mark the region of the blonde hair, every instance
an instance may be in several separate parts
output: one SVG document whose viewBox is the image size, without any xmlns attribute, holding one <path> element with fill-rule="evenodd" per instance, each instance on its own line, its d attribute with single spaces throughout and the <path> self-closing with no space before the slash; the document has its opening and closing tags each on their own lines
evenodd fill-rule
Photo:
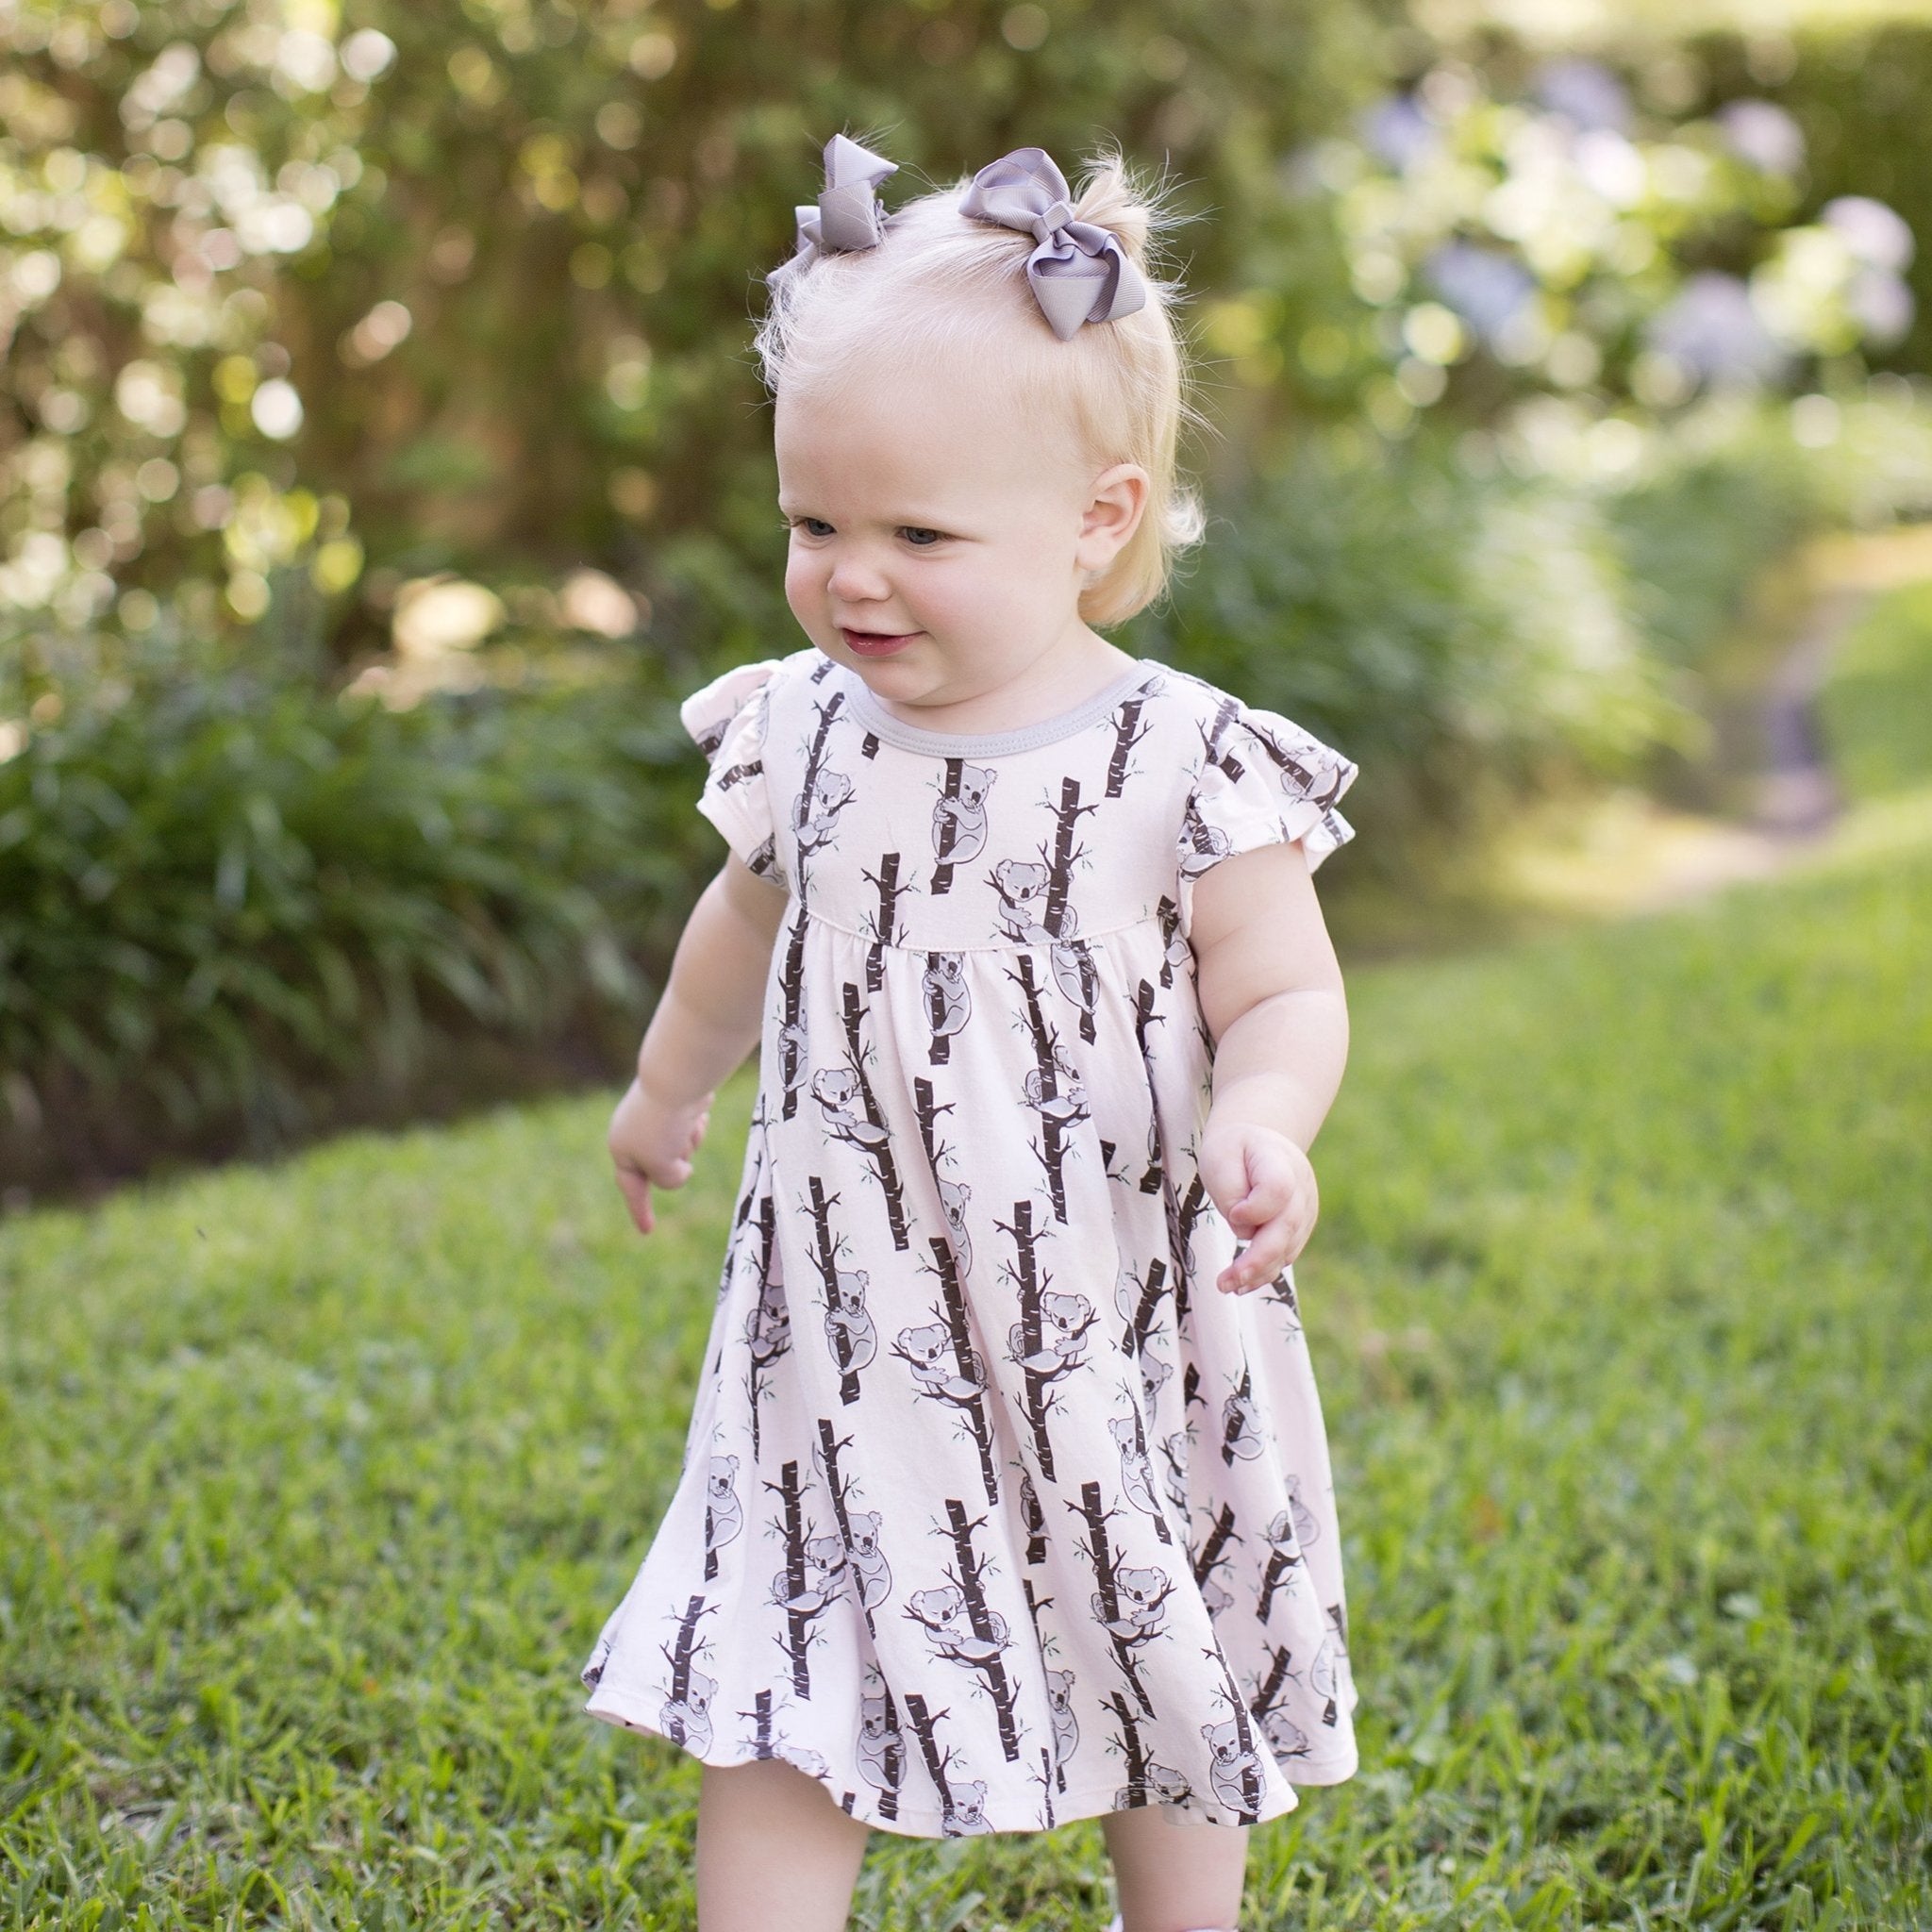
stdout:
<svg viewBox="0 0 1932 1932">
<path fill-rule="evenodd" d="M 1191 399 L 1193 381 L 1186 343 L 1173 315 L 1184 291 L 1157 273 L 1156 238 L 1174 223 L 1157 191 L 1141 186 L 1117 150 L 1108 147 L 1086 157 L 1072 216 L 1112 232 L 1147 284 L 1147 304 L 1111 323 L 1085 324 L 1065 342 L 1054 336 L 1024 272 L 1036 242 L 1028 233 L 964 215 L 958 205 L 971 177 L 914 198 L 891 211 L 879 244 L 865 250 L 826 252 L 773 289 L 753 341 L 766 387 L 774 398 L 788 383 L 835 389 L 858 376 L 867 353 L 922 351 L 967 363 L 974 375 L 1010 381 L 1030 415 L 1058 408 L 1086 454 L 1102 466 L 1131 461 L 1147 471 L 1151 488 L 1140 524 L 1112 561 L 1091 579 L 1078 600 L 1081 620 L 1096 626 L 1120 624 L 1162 595 L 1178 554 L 1200 539 L 1204 521 L 1198 498 L 1177 474 L 1181 425 L 1206 426 Z"/>
</svg>

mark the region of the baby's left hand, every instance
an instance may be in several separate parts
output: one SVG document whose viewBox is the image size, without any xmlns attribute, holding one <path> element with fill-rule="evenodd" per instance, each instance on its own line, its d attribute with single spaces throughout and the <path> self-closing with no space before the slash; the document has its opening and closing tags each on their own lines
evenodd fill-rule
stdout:
<svg viewBox="0 0 1932 1932">
<path fill-rule="evenodd" d="M 1247 1240 L 1247 1246 L 1215 1282 L 1224 1292 L 1246 1292 L 1271 1281 L 1299 1256 L 1314 1227 L 1320 1206 L 1313 1169 L 1305 1151 L 1276 1129 L 1238 1121 L 1218 1128 L 1210 1116 L 1199 1144 L 1198 1166 L 1205 1188 L 1237 1236 Z"/>
</svg>

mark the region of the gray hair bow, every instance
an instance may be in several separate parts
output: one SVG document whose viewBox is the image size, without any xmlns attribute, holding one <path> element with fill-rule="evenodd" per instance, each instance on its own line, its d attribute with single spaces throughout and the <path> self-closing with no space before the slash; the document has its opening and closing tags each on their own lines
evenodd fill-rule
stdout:
<svg viewBox="0 0 1932 1932">
<path fill-rule="evenodd" d="M 875 186 L 898 167 L 843 136 L 835 134 L 823 149 L 826 186 L 815 204 L 796 206 L 796 253 L 762 279 L 774 290 L 825 253 L 859 250 L 874 246 L 881 238 L 886 218 L 874 193 Z"/>
<path fill-rule="evenodd" d="M 1027 258 L 1026 271 L 1032 292 L 1058 340 L 1070 340 L 1086 322 L 1110 322 L 1143 308 L 1148 300 L 1147 285 L 1113 233 L 1100 226 L 1073 219 L 1068 182 L 1053 159 L 1037 146 L 1014 151 L 977 172 L 959 205 L 964 214 L 1032 234 L 1038 244 Z"/>
</svg>

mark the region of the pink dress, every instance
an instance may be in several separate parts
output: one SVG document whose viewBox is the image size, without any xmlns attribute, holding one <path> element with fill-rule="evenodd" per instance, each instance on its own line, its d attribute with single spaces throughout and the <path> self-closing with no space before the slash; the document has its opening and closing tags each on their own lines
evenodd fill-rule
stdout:
<svg viewBox="0 0 1932 1932">
<path fill-rule="evenodd" d="M 1240 1245 L 1195 1171 L 1213 1064 L 1188 943 L 1193 883 L 1222 858 L 1274 841 L 1302 841 L 1311 867 L 1353 834 L 1335 808 L 1357 768 L 1288 720 L 1148 659 L 1076 709 L 1027 728 L 965 737 L 919 729 L 890 715 L 856 674 L 811 648 L 726 673 L 686 700 L 681 716 L 711 764 L 699 807 L 747 865 L 789 891 L 765 990 L 758 1093 L 680 1478 L 640 1568 L 582 1670 L 590 1716 L 667 1738 L 709 1765 L 785 1758 L 866 1824 L 913 1837 L 1031 1830 L 1151 1803 L 1180 1822 L 1260 1823 L 1295 1807 L 1294 1785 L 1340 1783 L 1357 1769 L 1340 1541 L 1324 1424 L 1291 1269 L 1242 1296 L 1212 1286 Z"/>
</svg>

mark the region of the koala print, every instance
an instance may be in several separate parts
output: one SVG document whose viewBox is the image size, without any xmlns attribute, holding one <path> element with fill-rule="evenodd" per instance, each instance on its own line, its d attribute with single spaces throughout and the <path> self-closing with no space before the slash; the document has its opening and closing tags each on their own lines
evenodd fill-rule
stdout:
<svg viewBox="0 0 1932 1932">
<path fill-rule="evenodd" d="M 759 1369 L 768 1366 L 785 1353 L 790 1344 L 790 1316 L 780 1281 L 769 1278 L 763 1282 L 759 1300 L 747 1318 L 746 1331 L 753 1366 Z"/>
<path fill-rule="evenodd" d="M 975 1359 L 971 1375 L 961 1372 L 951 1333 L 943 1324 L 936 1324 L 902 1330 L 896 1341 L 895 1353 L 909 1363 L 921 1392 L 953 1403 L 975 1402 L 986 1387 L 984 1370 Z"/>
<path fill-rule="evenodd" d="M 1282 1510 L 1269 1521 L 1263 1531 L 1263 1539 L 1274 1553 L 1292 1561 L 1299 1561 L 1299 1545 L 1295 1522 L 1291 1510 Z"/>
<path fill-rule="evenodd" d="M 1200 1586 L 1201 1596 L 1211 1619 L 1217 1618 L 1234 1604 L 1235 1598 L 1221 1583 L 1218 1577 L 1210 1575 Z"/>
<path fill-rule="evenodd" d="M 825 1759 L 819 1753 L 787 1740 L 780 1740 L 774 1744 L 772 1755 L 789 1763 L 808 1775 L 820 1780 L 829 1779 L 831 1773 Z"/>
<path fill-rule="evenodd" d="M 1160 1633 L 1164 1605 L 1174 1587 L 1166 1573 L 1157 1568 L 1118 1568 L 1114 1574 L 1117 1611 L 1109 1618 L 1102 1592 L 1093 1591 L 1091 1599 L 1095 1620 L 1115 1638 L 1129 1644 L 1143 1643 Z"/>
<path fill-rule="evenodd" d="M 988 825 L 986 799 L 999 774 L 992 768 L 965 765 L 960 768 L 956 796 L 941 796 L 934 804 L 932 821 L 935 858 L 962 864 L 977 858 L 985 848 Z"/>
<path fill-rule="evenodd" d="M 1257 1722 L 1274 1757 L 1282 1762 L 1308 1755 L 1310 1748 L 1309 1737 L 1278 1707 L 1257 1713 Z"/>
<path fill-rule="evenodd" d="M 1084 1338 L 1096 1320 L 1091 1304 L 1083 1296 L 1046 1292 L 1040 1297 L 1041 1338 L 1039 1350 L 1027 1355 L 1024 1324 L 1014 1324 L 1008 1332 L 1011 1358 L 1034 1374 L 1058 1376 L 1083 1363 Z"/>
<path fill-rule="evenodd" d="M 824 768 L 817 773 L 813 788 L 800 798 L 801 817 L 796 829 L 796 842 L 801 856 L 813 854 L 829 843 L 836 835 L 838 818 L 854 799 L 852 780 L 844 774 Z"/>
<path fill-rule="evenodd" d="M 736 1456 L 714 1456 L 710 1457 L 707 1487 L 706 1533 L 708 1549 L 714 1551 L 734 1540 L 742 1526 L 742 1509 L 734 1485 L 740 1458 Z"/>
<path fill-rule="evenodd" d="M 849 1513 L 848 1563 L 858 1580 L 861 1603 L 868 1609 L 875 1607 L 891 1593 L 891 1578 L 888 1561 L 879 1544 L 880 1516 L 875 1510 Z"/>
<path fill-rule="evenodd" d="M 1190 1442 L 1185 1431 L 1178 1431 L 1163 1439 L 1161 1445 L 1167 1493 L 1176 1520 L 1185 1525 L 1190 1520 L 1190 1502 L 1188 1492 L 1188 1474 L 1190 1462 Z"/>
<path fill-rule="evenodd" d="M 808 1028 L 802 1020 L 781 1023 L 778 1031 L 779 1064 L 784 1099 L 794 1104 L 804 1088 L 808 1067 Z"/>
<path fill-rule="evenodd" d="M 1073 1070 L 1059 1069 L 1053 1082 L 1054 1092 L 1047 1092 L 1047 1080 L 1039 1068 L 1028 1069 L 1022 1084 L 1026 1104 L 1040 1113 L 1043 1121 L 1065 1129 L 1090 1118 L 1084 1086 Z"/>
<path fill-rule="evenodd" d="M 683 1743 L 700 1757 L 709 1750 L 713 1732 L 708 1706 L 718 1688 L 716 1681 L 692 1666 L 689 1671 L 686 1695 L 682 1699 L 667 1698 L 659 1709 L 658 1729 L 675 1742 Z"/>
<path fill-rule="evenodd" d="M 1123 1490 L 1135 1507 L 1157 1519 L 1162 1519 L 1162 1510 L 1155 1492 L 1153 1473 L 1147 1452 L 1139 1445 L 1136 1420 L 1130 1416 L 1112 1420 L 1108 1425 L 1120 1452 Z"/>
<path fill-rule="evenodd" d="M 772 1601 L 791 1614 L 814 1617 L 824 1611 L 841 1589 L 846 1566 L 842 1543 L 837 1536 L 809 1539 L 805 1545 L 802 1581 L 794 1591 L 789 1570 L 781 1570 L 774 1576 Z"/>
<path fill-rule="evenodd" d="M 904 1780 L 909 1762 L 908 1740 L 890 1706 L 883 1679 L 874 1666 L 868 1666 L 861 1690 L 857 1757 L 861 1775 L 882 1791 L 896 1791 Z"/>
<path fill-rule="evenodd" d="M 1264 1774 L 1261 1758 L 1251 1742 L 1242 1744 L 1240 1727 L 1232 1718 L 1224 1723 L 1201 1725 L 1201 1733 L 1211 1748 L 1210 1784 L 1217 1800 L 1238 1813 L 1252 1811 L 1263 1789 Z"/>
<path fill-rule="evenodd" d="M 987 1787 L 983 1779 L 964 1784 L 950 1784 L 945 1790 L 942 1829 L 945 1836 L 958 1836 L 992 1830 L 985 1813 Z"/>
<path fill-rule="evenodd" d="M 1126 1809 L 1141 1805 L 1182 1805 L 1193 1795 L 1191 1782 L 1183 1774 L 1165 1765 L 1150 1761 L 1145 1768 L 1140 1786 L 1124 1786 L 1117 1790 L 1113 1809 Z"/>
<path fill-rule="evenodd" d="M 973 1249 L 965 1216 L 972 1191 L 966 1184 L 939 1179 L 938 1186 L 943 1216 L 952 1238 L 957 1268 L 962 1276 L 971 1276 Z"/>
<path fill-rule="evenodd" d="M 1065 1764 L 1073 1756 L 1077 1747 L 1079 1735 L 1076 1716 L 1071 1707 L 1075 1674 L 1070 1670 L 1049 1669 L 1044 1675 L 1054 1731 L 1056 1763 Z"/>
<path fill-rule="evenodd" d="M 1171 1365 L 1148 1350 L 1138 1357 L 1141 1379 L 1141 1398 L 1143 1414 L 1151 1417 L 1156 1413 L 1158 1396 L 1173 1374 Z"/>
<path fill-rule="evenodd" d="M 1077 924 L 1075 910 L 1069 902 L 1059 915 L 1059 931 L 1050 930 L 1043 923 L 1053 881 L 1053 873 L 1043 865 L 1007 858 L 996 865 L 990 879 L 1001 901 L 996 916 L 1009 940 L 1030 944 L 1048 944 L 1075 938 Z"/>
<path fill-rule="evenodd" d="M 1007 1646 L 1008 1625 L 1003 1616 L 993 1611 L 985 1612 L 986 1635 L 981 1635 L 972 1627 L 963 1592 L 957 1585 L 915 1592 L 908 1600 L 908 1614 L 924 1626 L 933 1640 L 936 1656 L 973 1666 L 997 1658 Z"/>
<path fill-rule="evenodd" d="M 935 1041 L 961 1032 L 970 1020 L 972 1012 L 971 993 L 965 974 L 964 956 L 956 952 L 930 953 L 921 983 L 927 1026 Z"/>
<path fill-rule="evenodd" d="M 1301 1475 L 1291 1472 L 1284 1480 L 1296 1539 L 1304 1549 L 1319 1541 L 1321 1525 L 1303 1499 Z"/>
<path fill-rule="evenodd" d="M 812 1093 L 822 1108 L 824 1127 L 834 1139 L 857 1146 L 869 1153 L 877 1153 L 891 1141 L 890 1128 L 874 1123 L 858 1111 L 865 1095 L 858 1074 L 848 1067 L 824 1069 L 812 1077 Z"/>
<path fill-rule="evenodd" d="M 1223 1451 L 1224 1459 L 1230 1463 L 1237 1457 L 1251 1461 L 1261 1456 L 1266 1445 L 1258 1405 L 1251 1394 L 1239 1390 L 1227 1397 L 1223 1406 L 1224 1424 Z"/>
<path fill-rule="evenodd" d="M 1056 982 L 1069 1001 L 1084 1012 L 1091 1013 L 1096 1008 L 1099 989 L 1098 973 L 1087 944 L 1056 943 L 1050 953 L 1050 964 Z"/>
<path fill-rule="evenodd" d="M 1232 845 L 1227 834 L 1203 818 L 1196 808 L 1191 807 L 1186 815 L 1183 827 L 1184 850 L 1179 868 L 1182 876 L 1191 879 L 1197 877 L 1216 861 L 1232 852 Z"/>
<path fill-rule="evenodd" d="M 824 1333 L 833 1358 L 846 1373 L 854 1373 L 869 1365 L 876 1354 L 877 1341 L 875 1327 L 864 1303 L 869 1272 L 838 1270 L 831 1305 L 824 1315 Z"/>
</svg>

